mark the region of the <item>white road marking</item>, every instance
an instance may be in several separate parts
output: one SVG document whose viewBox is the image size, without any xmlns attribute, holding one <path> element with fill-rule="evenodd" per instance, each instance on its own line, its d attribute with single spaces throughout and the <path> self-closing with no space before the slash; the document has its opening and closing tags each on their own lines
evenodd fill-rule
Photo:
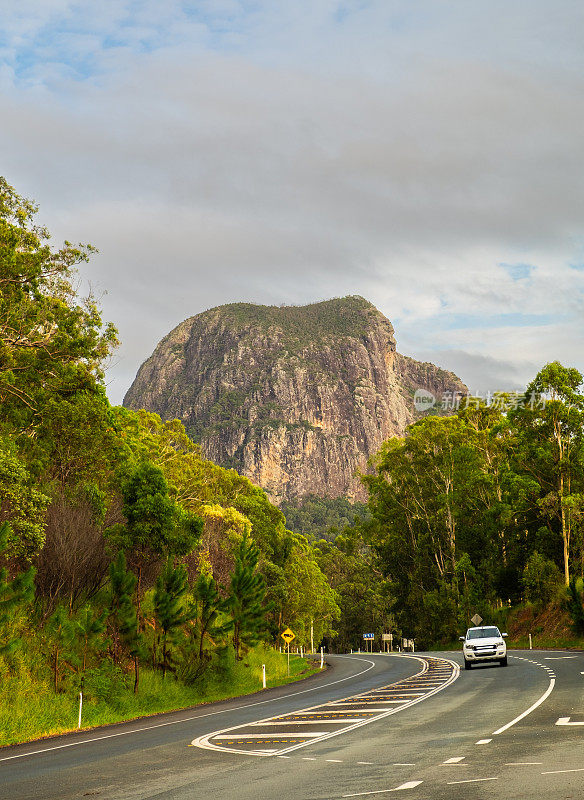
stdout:
<svg viewBox="0 0 584 800">
<path fill-rule="evenodd" d="M 374 697 L 370 699 L 361 699 L 349 701 L 341 701 L 333 703 L 335 706 L 342 705 L 352 707 L 359 705 L 367 706 L 375 704 L 378 705 L 383 705 L 402 704 L 410 698 L 395 699 L 393 700 L 381 700 Z"/>
<path fill-rule="evenodd" d="M 307 733 L 289 732 L 284 732 L 280 733 L 243 733 L 238 735 L 234 733 L 230 734 L 225 734 L 213 736 L 214 739 L 222 740 L 237 739 L 251 739 L 286 738 L 307 738 L 307 736 L 320 736 L 325 735 L 326 732 L 311 732 Z"/>
<path fill-rule="evenodd" d="M 424 781 L 409 781 L 395 788 L 394 791 L 402 790 L 412 788 L 414 788 L 422 783 Z"/>
<path fill-rule="evenodd" d="M 358 761 L 357 764 L 364 765 L 372 765 L 373 763 L 374 762 L 370 762 Z"/>
<path fill-rule="evenodd" d="M 556 660 L 573 659 L 578 657 L 574 655 L 569 655 L 569 656 L 549 657 L 544 657 L 544 660 Z"/>
<path fill-rule="evenodd" d="M 507 766 L 527 766 L 538 765 L 542 765 L 543 762 L 508 762 L 504 765 Z"/>
<path fill-rule="evenodd" d="M 217 711 L 200 714 L 189 717 L 130 730 L 103 735 L 42 749 L 0 758 L 0 762 L 37 755 L 44 753 L 117 737 L 134 734 L 169 726 L 179 724 L 217 715 L 274 702 L 321 689 L 361 676 L 375 667 L 375 662 L 368 659 L 353 658 L 349 656 L 337 656 L 343 658 L 367 663 L 371 665 L 360 672 L 329 683 L 285 695 Z"/>
<path fill-rule="evenodd" d="M 499 779 L 496 777 L 488 777 L 490 778 L 470 779 L 447 782 L 447 785 L 451 785 L 467 783 L 476 782 L 493 781 Z"/>
<path fill-rule="evenodd" d="M 259 722 L 249 723 L 255 727 L 260 726 L 288 726 L 305 725 L 338 724 L 346 724 L 355 722 L 355 717 L 346 718 L 338 717 L 337 718 L 328 720 L 326 719 L 290 721 L 286 720 L 267 722 Z"/>
<path fill-rule="evenodd" d="M 327 708 L 326 712 L 321 712 L 328 714 L 345 714 L 353 711 L 356 713 L 387 712 L 387 708 L 372 707 L 368 705 L 366 708 L 355 708 L 355 706 L 351 704 L 349 707 L 342 709 L 336 710 Z M 396 702 L 400 703 L 403 701 L 398 701 Z M 306 713 L 312 713 L 311 711 Z"/>
<path fill-rule="evenodd" d="M 584 768 L 579 768 L 575 769 L 568 769 L 564 770 L 548 771 L 540 773 L 543 775 L 552 774 L 558 774 L 576 772 L 583 772 Z"/>
<path fill-rule="evenodd" d="M 415 766 L 415 764 L 413 763 L 394 763 L 393 766 Z M 362 762 L 363 763 L 373 763 L 371 762 Z M 358 763 L 362 763 L 360 762 L 358 762 Z"/>
<path fill-rule="evenodd" d="M 557 726 L 584 726 L 584 721 L 580 721 L 570 722 L 570 717 L 563 717 L 559 718 L 555 724 Z"/>
<path fill-rule="evenodd" d="M 409 708 L 441 691 L 449 686 L 460 676 L 460 666 L 451 660 L 442 658 L 441 660 L 450 665 L 449 678 L 437 688 L 432 690 L 421 696 L 403 703 L 397 707 L 382 711 L 377 715 L 355 721 L 352 725 L 345 726 L 339 730 L 319 733 L 312 732 L 307 740 L 307 736 L 302 734 L 295 735 L 306 740 L 280 749 L 278 753 L 289 753 L 298 749 L 324 741 L 335 736 L 341 735 Z M 226 752 L 233 752 L 241 755 L 258 756 L 269 756 L 273 754 L 260 750 L 245 750 L 213 745 L 210 739 L 243 739 L 246 735 L 238 735 L 236 731 L 245 726 L 240 724 L 232 727 L 212 732 L 196 738 L 192 741 L 192 745 L 205 749 Z M 423 675 L 429 668 L 429 661 L 414 655 L 404 655 L 400 657 L 416 660 L 422 664 L 422 669 L 417 675 Z M 309 708 L 301 709 L 301 711 L 307 712 L 322 708 L 325 703 Z M 272 721 L 273 717 L 269 717 L 257 722 Z M 281 737 L 287 737 L 288 733 L 282 732 Z M 337 705 L 344 701 L 337 701 L 333 704 Z M 346 714 L 348 709 L 344 709 Z"/>
<path fill-rule="evenodd" d="M 290 757 L 288 756 L 277 756 L 280 758 L 286 759 L 290 759 Z"/>
<path fill-rule="evenodd" d="M 378 794 L 414 788 L 422 783 L 422 781 L 411 781 L 394 788 L 348 794 L 341 796 L 344 798 L 346 798 L 362 796 Z"/>
<path fill-rule="evenodd" d="M 446 764 L 453 764 L 458 763 L 464 760 L 465 759 L 464 755 L 459 757 L 453 757 L 448 759 L 441 763 Z"/>
<path fill-rule="evenodd" d="M 513 720 L 497 730 L 493 732 L 493 735 L 498 735 L 504 732 L 523 719 L 543 703 L 549 696 L 553 690 L 555 685 L 555 679 L 552 678 L 546 691 L 535 703 L 524 712 Z"/>
<path fill-rule="evenodd" d="M 477 745 L 482 745 L 490 743 L 493 740 L 490 738 L 486 738 L 488 739 L 482 739 L 477 741 L 476 744 Z"/>
<path fill-rule="evenodd" d="M 332 763 L 343 763 L 343 761 L 342 760 L 334 759 L 325 759 L 325 761 Z"/>
<path fill-rule="evenodd" d="M 302 760 L 306 760 L 313 761 L 317 760 L 316 758 L 312 757 L 302 757 Z"/>
</svg>

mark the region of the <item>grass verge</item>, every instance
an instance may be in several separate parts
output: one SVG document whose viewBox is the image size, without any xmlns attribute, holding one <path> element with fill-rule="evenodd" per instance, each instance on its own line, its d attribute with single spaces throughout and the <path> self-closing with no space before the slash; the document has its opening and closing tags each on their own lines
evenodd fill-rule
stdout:
<svg viewBox="0 0 584 800">
<path fill-rule="evenodd" d="M 287 676 L 286 656 L 268 648 L 258 647 L 250 651 L 242 661 L 233 663 L 223 674 L 211 674 L 194 686 L 187 686 L 169 675 L 163 680 L 160 672 L 142 668 L 139 692 L 134 696 L 129 679 L 105 686 L 101 696 L 85 696 L 83 704 L 82 729 L 114 723 L 253 693 L 262 689 L 262 664 L 266 665 L 267 687 L 272 688 L 308 677 L 319 670 L 319 666 L 294 655 L 290 656 L 290 677 Z M 28 672 L 20 671 L 15 675 L 2 674 L 0 688 L 0 746 L 20 743 L 77 729 L 80 697 L 66 693 L 56 694 L 48 681 L 39 682 Z"/>
</svg>

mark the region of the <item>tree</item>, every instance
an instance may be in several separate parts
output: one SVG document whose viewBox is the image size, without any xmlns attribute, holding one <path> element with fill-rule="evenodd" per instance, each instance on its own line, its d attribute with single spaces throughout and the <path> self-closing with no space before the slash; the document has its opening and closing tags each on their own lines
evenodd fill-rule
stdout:
<svg viewBox="0 0 584 800">
<path fill-rule="evenodd" d="M 76 632 L 76 628 L 75 621 L 70 618 L 65 608 L 60 605 L 48 620 L 47 625 L 47 632 L 50 637 L 52 652 L 53 683 L 55 692 L 59 692 L 59 687 L 61 676 L 61 666 L 63 661 L 74 659 L 75 650 L 74 643 Z"/>
<path fill-rule="evenodd" d="M 215 580 L 211 575 L 201 573 L 192 592 L 196 607 L 190 615 L 196 618 L 198 623 L 198 657 L 202 663 L 204 652 L 204 643 L 206 638 L 214 639 L 225 634 L 233 627 L 233 623 L 217 622 L 220 614 L 229 611 L 229 601 L 222 598 Z"/>
<path fill-rule="evenodd" d="M 92 484 L 78 487 L 74 492 L 58 492 L 49 506 L 46 517 L 46 536 L 44 546 L 35 561 L 37 568 L 36 584 L 38 600 L 47 605 L 45 613 L 53 611 L 58 601 L 65 601 L 71 612 L 98 593 L 106 581 L 110 560 L 106 552 L 104 530 L 108 523 L 110 515 L 101 492 Z"/>
<path fill-rule="evenodd" d="M 154 596 L 154 613 L 157 626 L 162 630 L 162 666 L 163 678 L 165 677 L 168 664 L 168 647 L 169 637 L 187 621 L 188 617 L 185 607 L 185 597 L 188 586 L 188 580 L 186 568 L 181 564 L 174 566 L 170 556 L 156 582 Z"/>
<path fill-rule="evenodd" d="M 123 551 L 119 551 L 116 558 L 110 565 L 109 571 L 111 588 L 110 589 L 109 616 L 114 629 L 113 652 L 114 663 L 118 663 L 119 657 L 119 647 L 118 643 L 125 647 L 134 663 L 134 693 L 138 691 L 139 677 L 139 659 L 143 657 L 145 653 L 143 637 L 139 630 L 137 611 L 133 601 L 137 580 L 136 576 L 127 568 L 125 555 Z"/>
<path fill-rule="evenodd" d="M 19 455 L 15 446 L 7 437 L 0 437 L 0 523 L 9 522 L 6 546 L 7 557 L 29 560 L 41 549 L 45 539 L 45 514 L 50 498 L 35 486 L 33 478 L 26 464 Z"/>
<path fill-rule="evenodd" d="M 105 630 L 105 620 L 107 612 L 97 612 L 88 604 L 82 608 L 74 618 L 76 634 L 75 641 L 77 652 L 78 671 L 81 676 L 82 687 L 90 658 L 102 651 L 107 645 L 107 641 L 102 635 Z"/>
<path fill-rule="evenodd" d="M 266 590 L 265 578 L 257 571 L 259 550 L 246 533 L 243 537 L 236 552 L 235 569 L 230 582 L 229 611 L 233 621 L 233 644 L 237 661 L 241 658 L 240 654 L 242 645 L 252 646 L 257 643 L 266 627 L 266 614 L 268 609 L 263 606 Z"/>
<path fill-rule="evenodd" d="M 567 592 L 566 607 L 572 618 L 572 626 L 575 633 L 579 635 L 584 634 L 584 582 L 582 578 L 570 580 Z"/>
<path fill-rule="evenodd" d="M 108 531 L 108 536 L 113 545 L 131 554 L 136 562 L 138 570 L 137 597 L 140 598 L 142 569 L 144 564 L 166 555 L 185 555 L 193 550 L 199 541 L 202 528 L 202 521 L 197 515 L 186 512 L 170 496 L 167 482 L 161 470 L 150 462 L 144 461 L 133 467 L 122 485 L 123 511 L 127 521 L 126 525 L 117 525 Z"/>
<path fill-rule="evenodd" d="M 536 480 L 540 489 L 538 505 L 543 514 L 557 523 L 562 542 L 564 580 L 567 587 L 570 583 L 572 538 L 582 506 L 580 493 L 584 485 L 584 395 L 578 391 L 584 379 L 578 370 L 564 367 L 557 361 L 545 366 L 528 386 L 524 401 L 510 416 L 522 447 L 521 468 Z"/>
<path fill-rule="evenodd" d="M 93 388 L 103 376 L 101 366 L 117 342 L 115 327 L 109 325 L 103 326 L 96 303 L 91 296 L 79 302 L 72 284 L 76 265 L 87 260 L 94 249 L 89 246 L 74 246 L 67 242 L 58 250 L 50 249 L 48 231 L 33 222 L 38 207 L 20 197 L 4 178 L 0 176 L 0 401 L 2 408 L 2 421 L 16 431 L 28 431 L 39 422 L 41 411 L 49 398 L 63 393 Z"/>
<path fill-rule="evenodd" d="M 526 597 L 529 601 L 544 605 L 548 603 L 553 597 L 561 583 L 562 575 L 556 564 L 536 551 L 529 556 L 523 575 L 522 581 Z"/>
<path fill-rule="evenodd" d="M 19 637 L 14 626 L 14 622 L 18 617 L 18 613 L 27 607 L 32 602 L 34 595 L 34 579 L 35 571 L 32 567 L 10 579 L 7 567 L 1 567 L 0 572 L 0 655 L 8 654 L 15 648 L 19 641 Z M 0 525 L 0 559 L 6 550 L 10 526 L 5 522 Z"/>
</svg>

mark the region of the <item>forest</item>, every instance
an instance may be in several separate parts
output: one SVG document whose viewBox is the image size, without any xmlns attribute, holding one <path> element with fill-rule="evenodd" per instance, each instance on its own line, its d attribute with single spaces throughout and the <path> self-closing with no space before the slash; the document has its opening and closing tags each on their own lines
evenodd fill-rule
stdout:
<svg viewBox="0 0 584 800">
<path fill-rule="evenodd" d="M 352 508 L 347 500 L 312 497 L 279 510 L 249 479 L 206 460 L 178 420 L 163 421 L 155 414 L 111 406 L 104 388 L 104 369 L 118 341 L 115 326 L 103 322 L 95 297 L 79 297 L 75 288 L 78 264 L 89 260 L 95 248 L 68 243 L 53 249 L 48 231 L 36 222 L 37 208 L 0 177 L 0 709 L 0 727 L 7 731 L 2 743 L 69 727 L 75 697 L 83 690 L 95 723 L 197 702 L 267 661 L 278 671 L 279 632 L 290 626 L 304 649 L 322 644 L 338 653 L 361 646 L 363 632 L 396 632 L 426 647 L 451 644 L 475 612 L 493 620 L 519 604 L 557 605 L 569 618 L 576 635 L 584 634 L 584 470 L 582 374 L 558 363 L 545 365 L 520 397 L 472 398 L 453 416 L 425 416 L 409 428 L 404 439 L 387 440 L 363 480 L 369 492 L 369 504 Z M 36 723 L 28 730 L 23 721 L 32 716 Z"/>
</svg>

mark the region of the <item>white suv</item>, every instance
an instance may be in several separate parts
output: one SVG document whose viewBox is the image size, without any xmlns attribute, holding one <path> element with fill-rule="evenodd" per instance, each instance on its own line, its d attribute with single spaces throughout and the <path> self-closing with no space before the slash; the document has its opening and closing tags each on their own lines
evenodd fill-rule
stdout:
<svg viewBox="0 0 584 800">
<path fill-rule="evenodd" d="M 464 642 L 463 647 L 463 652 L 465 669 L 471 669 L 473 663 L 483 663 L 493 661 L 498 661 L 501 666 L 507 666 L 507 659 L 506 644 L 503 637 L 508 637 L 506 633 L 501 634 L 498 628 L 493 626 L 485 626 L 483 627 L 474 627 L 468 629 L 465 637 L 460 637 L 460 640 Z"/>
</svg>

